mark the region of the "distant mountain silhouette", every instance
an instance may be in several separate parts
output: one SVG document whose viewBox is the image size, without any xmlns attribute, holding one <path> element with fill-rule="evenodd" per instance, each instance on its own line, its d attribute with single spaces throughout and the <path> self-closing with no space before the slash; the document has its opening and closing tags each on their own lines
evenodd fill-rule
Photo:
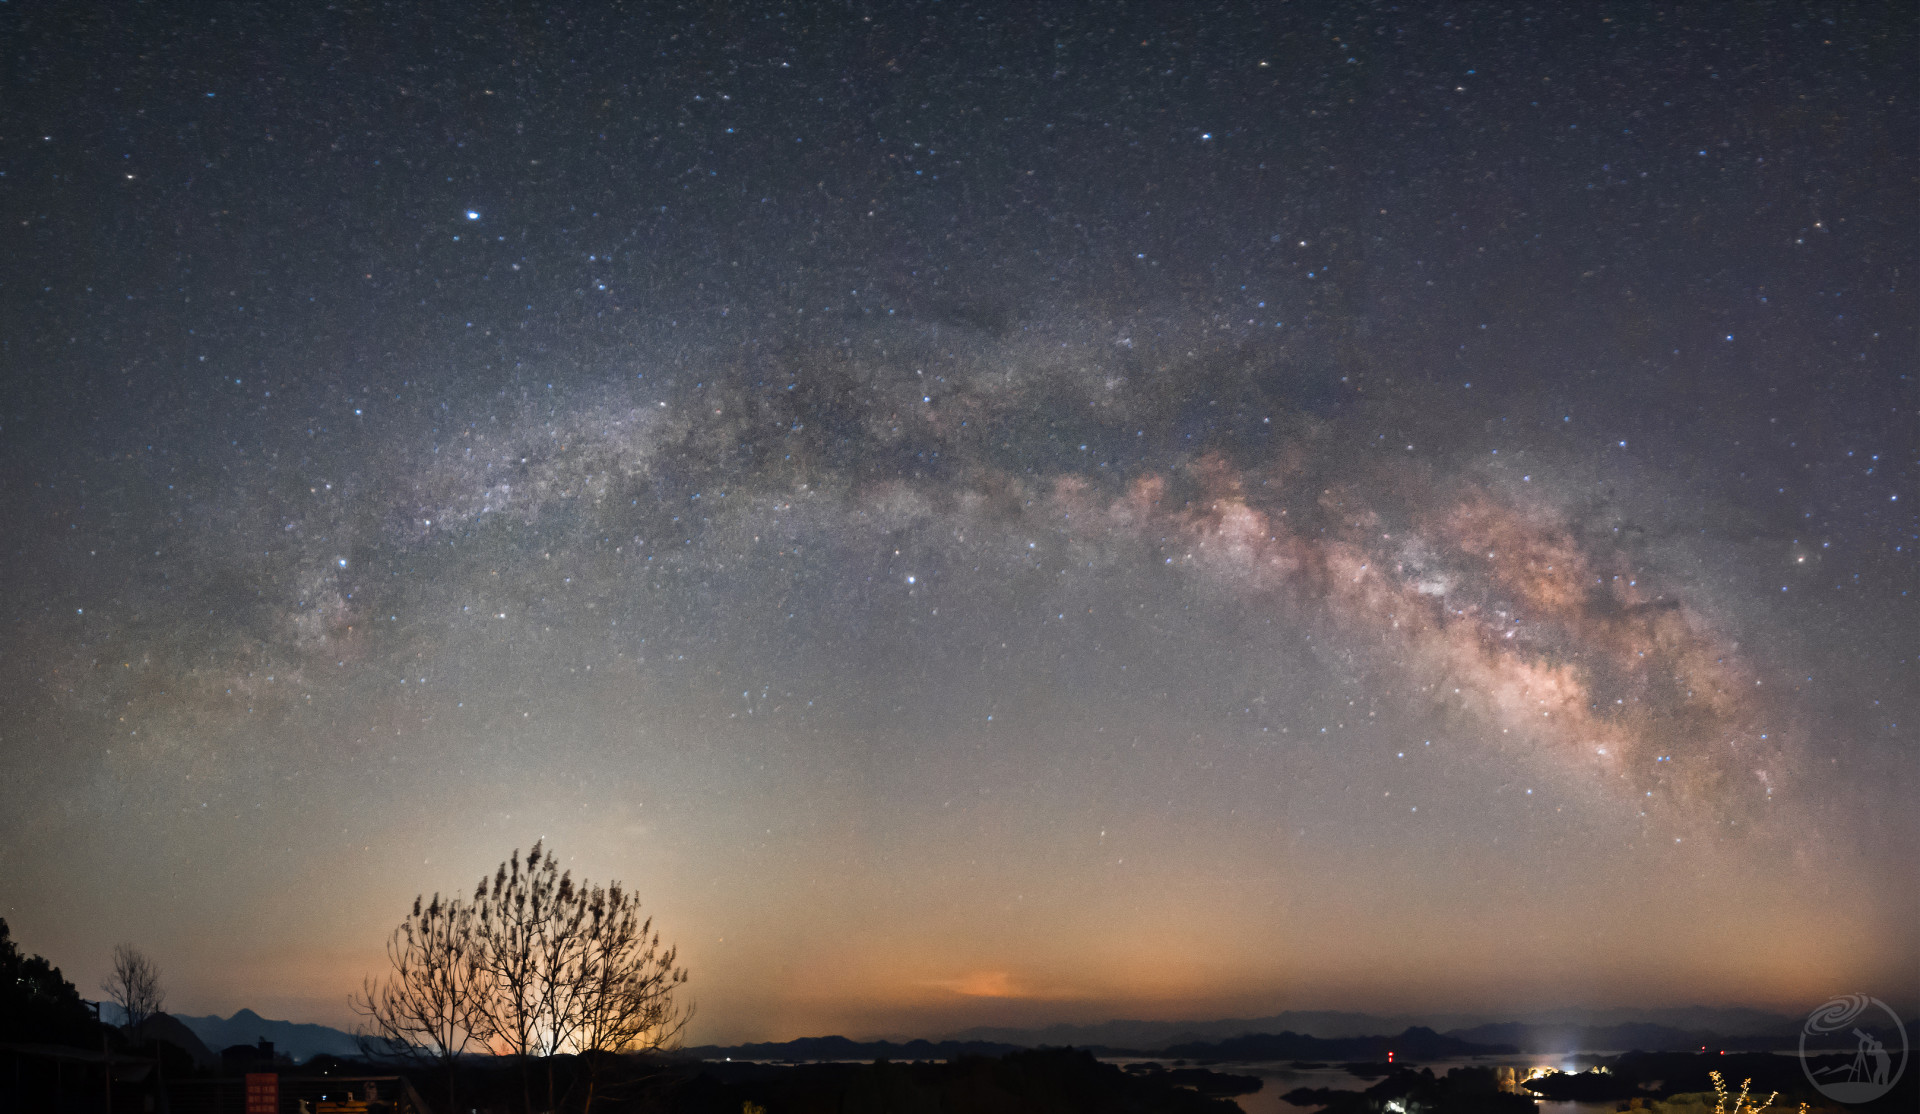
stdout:
<svg viewBox="0 0 1920 1114">
<path fill-rule="evenodd" d="M 1790 1023 L 1784 1029 L 1775 1027 L 1763 1031 L 1687 1029 L 1649 1022 L 1633 1022 L 1601 1026 L 1505 1022 L 1455 1030 L 1447 1035 L 1467 1040 L 1508 1044 L 1528 1052 L 1601 1051 L 1692 1051 L 1704 1047 L 1764 1050 L 1793 1047 L 1799 1027 Z"/>
<path fill-rule="evenodd" d="M 171 1015 L 161 1012 L 150 1016 L 130 1035 L 136 1046 L 154 1039 L 174 1046 L 187 1053 L 198 1068 L 217 1067 L 221 1059 L 190 1027 Z"/>
<path fill-rule="evenodd" d="M 299 1062 L 323 1053 L 339 1056 L 356 1056 L 360 1050 L 351 1034 L 323 1025 L 266 1019 L 249 1009 L 243 1008 L 227 1019 L 213 1015 L 201 1017 L 176 1015 L 178 1019 L 212 1050 L 241 1044 L 252 1045 L 262 1038 L 273 1042 L 276 1050 Z"/>
<path fill-rule="evenodd" d="M 1215 1042 L 1197 1042 L 1168 1046 L 1159 1053 L 1163 1056 L 1206 1062 L 1283 1060 L 1288 1059 L 1384 1062 L 1390 1052 L 1401 1061 L 1514 1053 L 1513 1046 L 1476 1043 L 1442 1035 L 1423 1027 L 1410 1027 L 1396 1036 L 1377 1035 L 1360 1037 L 1322 1038 L 1287 1032 L 1276 1034 L 1252 1034 Z"/>
<path fill-rule="evenodd" d="M 1726 1035 L 1749 1034 L 1798 1033 L 1805 1018 L 1740 1007 L 1724 1008 L 1693 1006 L 1645 1009 L 1615 1008 L 1597 1010 L 1563 1009 L 1482 1019 L 1486 1021 L 1514 1021 L 1536 1029 L 1562 1025 L 1601 1027 L 1642 1023 L 1665 1026 L 1680 1030 Z M 1464 1023 L 1441 1028 L 1464 1028 Z"/>
<path fill-rule="evenodd" d="M 826 1036 L 775 1043 L 760 1043 L 732 1046 L 696 1046 L 682 1049 L 677 1055 L 687 1058 L 705 1060 L 799 1061 L 804 1062 L 833 1061 L 868 1062 L 881 1059 L 900 1061 L 952 1060 L 964 1055 L 997 1057 L 1020 1050 L 1020 1046 L 976 1041 L 940 1041 L 914 1040 L 900 1043 L 885 1041 L 859 1042 L 840 1036 Z"/>
<path fill-rule="evenodd" d="M 950 1034 L 949 1040 L 994 1042 L 1028 1047 L 1061 1045 L 1159 1050 L 1177 1045 L 1221 1041 L 1247 1035 L 1290 1033 L 1329 1040 L 1402 1032 L 1417 1026 L 1470 1042 L 1513 1045 L 1525 1051 L 1562 1051 L 1572 1049 L 1688 1049 L 1707 1043 L 1759 1046 L 1769 1043 L 1761 1038 L 1797 1034 L 1802 1019 L 1745 1008 L 1682 1007 L 1650 1009 L 1562 1009 L 1511 1014 L 1504 1017 L 1450 1013 L 1386 1016 L 1344 1011 L 1287 1011 L 1266 1017 L 1176 1021 L 1114 1020 L 1092 1024 L 1059 1024 L 1039 1028 L 975 1027 Z"/>
<path fill-rule="evenodd" d="M 1157 1049 L 1180 1043 L 1220 1040 L 1249 1034 L 1290 1032 L 1325 1038 L 1335 1038 L 1397 1032 L 1422 1021 L 1342 1011 L 1286 1011 L 1279 1014 L 1254 1018 L 1174 1021 L 1114 1020 L 1093 1024 L 1058 1024 L 1041 1028 L 976 1027 L 952 1034 L 948 1039 L 997 1042 L 1023 1046 L 1093 1046 Z"/>
<path fill-rule="evenodd" d="M 1384 1060 L 1389 1050 L 1404 1058 L 1427 1059 L 1512 1052 L 1512 1048 L 1466 1042 L 1415 1026 L 1396 1036 L 1379 1035 L 1327 1039 L 1293 1033 L 1240 1035 L 1220 1042 L 1189 1042 L 1156 1049 L 1092 1043 L 1081 1046 L 1104 1056 L 1155 1051 L 1161 1056 L 1208 1061 L 1264 1060 L 1269 1059 Z M 952 1060 L 965 1055 L 1000 1057 L 1022 1046 L 989 1041 L 881 1041 L 857 1042 L 838 1035 L 781 1042 L 685 1048 L 679 1055 L 692 1059 L 785 1062 L 849 1061 L 866 1062 L 883 1059 L 897 1061 Z"/>
</svg>

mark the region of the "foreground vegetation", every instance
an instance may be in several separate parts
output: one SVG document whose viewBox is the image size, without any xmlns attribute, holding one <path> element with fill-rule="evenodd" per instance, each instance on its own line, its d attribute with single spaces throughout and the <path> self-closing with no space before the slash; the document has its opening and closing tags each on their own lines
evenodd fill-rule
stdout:
<svg viewBox="0 0 1920 1114">
<path fill-rule="evenodd" d="M 420 896 L 388 940 L 389 973 L 366 982 L 353 1004 L 366 1021 L 365 1047 L 385 1059 L 440 1066 L 447 1109 L 471 1107 L 459 1092 L 457 1065 L 470 1048 L 510 1056 L 519 1074 L 521 1111 L 558 1111 L 572 1091 L 561 1092 L 554 1064 L 562 1054 L 573 1054 L 586 1071 L 578 1109 L 590 1113 L 601 1088 L 600 1070 L 620 1053 L 650 1052 L 673 1046 L 692 1013 L 675 995 L 689 976 L 640 908 L 639 898 L 617 881 L 606 887 L 575 880 L 539 842 L 523 860 L 518 851 L 475 887 L 471 899 Z"/>
</svg>

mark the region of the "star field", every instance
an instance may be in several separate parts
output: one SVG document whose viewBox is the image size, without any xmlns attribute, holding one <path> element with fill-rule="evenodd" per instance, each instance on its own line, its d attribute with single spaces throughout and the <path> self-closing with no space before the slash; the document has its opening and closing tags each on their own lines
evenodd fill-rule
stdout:
<svg viewBox="0 0 1920 1114">
<path fill-rule="evenodd" d="M 970 1023 L 1278 1011 L 1712 1003 L 1790 1007 L 1842 985 L 1888 998 L 1912 989 L 1916 591 L 1912 21 L 1835 4 L 1684 13 L 1628 7 L 1092 6 L 1072 12 L 906 3 L 421 14 L 411 9 L 136 11 L 108 21 L 10 10 L 0 140 L 0 482 L 8 554 L 0 663 L 0 908 L 23 943 L 86 978 L 124 938 L 157 956 L 183 1012 L 252 1009 L 334 1023 L 412 894 L 457 888 L 543 836 L 580 872 L 636 886 L 694 974 L 698 1041 L 945 1031 Z"/>
</svg>

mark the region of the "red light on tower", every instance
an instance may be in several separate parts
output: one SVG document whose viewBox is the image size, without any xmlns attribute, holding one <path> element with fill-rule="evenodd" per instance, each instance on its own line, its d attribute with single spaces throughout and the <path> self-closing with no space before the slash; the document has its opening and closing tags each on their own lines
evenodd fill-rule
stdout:
<svg viewBox="0 0 1920 1114">
<path fill-rule="evenodd" d="M 1387 1054 L 1387 1063 L 1392 1064 L 1394 1060 L 1394 1055 L 1393 1051 L 1389 1050 Z"/>
</svg>

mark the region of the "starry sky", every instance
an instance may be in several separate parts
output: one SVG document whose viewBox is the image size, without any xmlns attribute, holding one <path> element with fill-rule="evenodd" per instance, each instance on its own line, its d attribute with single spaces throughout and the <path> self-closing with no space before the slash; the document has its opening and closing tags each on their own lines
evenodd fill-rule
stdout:
<svg viewBox="0 0 1920 1114">
<path fill-rule="evenodd" d="M 540 837 L 577 873 L 636 887 L 693 974 L 694 1041 L 943 1033 L 968 1024 L 1255 1014 L 1290 1008 L 1514 1011 L 1566 1005 L 1745 1004 L 1800 1012 L 1841 991 L 1913 1003 L 1920 980 L 1917 414 L 1915 17 L 1900 5 L 904 3 L 81 5 L 18 2 L 0 12 L 0 522 L 0 916 L 90 992 L 120 940 L 155 956 L 177 1013 L 257 1011 L 335 1024 L 415 893 L 461 889 Z"/>
</svg>

